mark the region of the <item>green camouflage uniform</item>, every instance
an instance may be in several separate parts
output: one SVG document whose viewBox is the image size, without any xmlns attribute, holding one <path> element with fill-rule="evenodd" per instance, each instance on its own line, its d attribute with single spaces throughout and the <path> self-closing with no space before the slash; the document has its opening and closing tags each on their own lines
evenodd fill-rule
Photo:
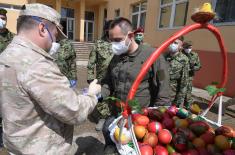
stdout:
<svg viewBox="0 0 235 155">
<path fill-rule="evenodd" d="M 171 96 L 172 98 L 172 103 L 177 104 L 175 105 L 180 106 L 180 104 L 184 103 L 185 96 L 187 91 L 187 87 L 189 79 L 189 61 L 187 57 L 183 53 L 179 52 L 175 55 L 170 55 L 169 53 L 166 57 L 166 60 L 169 62 L 170 66 L 169 70 L 170 76 L 170 83 L 173 93 Z"/>
<path fill-rule="evenodd" d="M 70 80 L 77 80 L 76 63 L 76 55 L 75 48 L 74 50 L 72 43 L 67 39 L 63 39 L 65 40 L 61 40 L 60 43 L 61 46 L 58 52 L 53 55 L 53 56 L 56 60 L 56 62 L 61 72 Z"/>
<path fill-rule="evenodd" d="M 189 74 L 189 78 L 188 87 L 185 100 L 185 103 L 184 103 L 186 107 L 189 107 L 190 105 L 193 101 L 191 93 L 192 93 L 192 86 L 193 76 L 195 75 L 195 71 L 196 71 L 200 70 L 201 66 L 200 60 L 198 55 L 197 53 L 192 51 L 193 52 L 188 53 L 182 52 L 188 57 L 189 61 L 189 67 L 190 65 Z"/>
<path fill-rule="evenodd" d="M 7 28 L 6 31 L 2 33 L 0 33 L 0 53 L 2 53 L 10 42 L 11 42 L 14 36 L 13 32 L 12 34 Z"/>
<path fill-rule="evenodd" d="M 87 68 L 88 76 L 88 81 L 92 80 L 96 78 L 99 82 L 103 78 L 106 73 L 108 66 L 113 56 L 111 43 L 108 42 L 100 39 L 101 40 L 97 40 L 89 56 L 89 60 Z M 100 113 L 102 118 L 105 118 L 111 114 L 109 106 L 106 102 L 100 102 L 102 103 L 98 103 L 97 108 L 98 112 Z M 96 76 L 95 74 L 96 71 Z"/>
</svg>

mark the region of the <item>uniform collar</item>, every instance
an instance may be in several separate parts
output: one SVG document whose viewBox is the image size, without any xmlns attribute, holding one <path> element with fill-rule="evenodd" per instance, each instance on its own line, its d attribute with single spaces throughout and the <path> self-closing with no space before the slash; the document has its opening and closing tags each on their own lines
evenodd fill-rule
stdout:
<svg viewBox="0 0 235 155">
<path fill-rule="evenodd" d="M 54 58 L 50 55 L 46 51 L 39 47 L 28 39 L 24 37 L 20 36 L 15 36 L 12 41 L 12 43 L 17 44 L 24 47 L 31 49 L 35 52 L 36 52 L 49 59 L 54 60 Z"/>
</svg>

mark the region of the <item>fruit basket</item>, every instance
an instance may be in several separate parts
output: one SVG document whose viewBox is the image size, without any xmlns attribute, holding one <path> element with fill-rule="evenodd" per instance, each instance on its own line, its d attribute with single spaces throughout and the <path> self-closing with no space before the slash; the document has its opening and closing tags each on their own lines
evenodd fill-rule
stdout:
<svg viewBox="0 0 235 155">
<path fill-rule="evenodd" d="M 234 140 L 235 136 L 235 132 L 234 129 L 228 126 L 222 126 L 218 127 L 218 125 L 214 123 L 212 124 L 208 122 L 202 117 L 198 115 L 192 113 L 182 108 L 177 108 L 174 106 L 167 107 L 161 106 L 163 107 L 153 107 L 146 109 L 144 109 L 144 113 L 134 113 L 128 117 L 129 121 L 123 121 L 125 119 L 121 116 L 112 123 L 109 128 L 110 132 L 110 136 L 113 141 L 116 145 L 118 150 L 121 155 L 139 155 L 137 154 L 146 155 L 153 155 L 154 153 L 157 155 L 167 155 L 165 154 L 174 155 L 180 154 L 186 155 L 203 154 L 208 155 L 218 153 L 222 153 L 227 155 L 235 153 L 235 144 Z M 120 132 L 121 128 L 123 128 L 121 134 Z"/>
<path fill-rule="evenodd" d="M 124 105 L 122 115 L 118 118 L 109 126 L 110 136 L 116 145 L 118 150 L 121 155 L 147 155 L 151 154 L 162 155 L 170 154 L 174 155 L 178 152 L 182 154 L 217 154 L 235 154 L 234 129 L 226 126 L 221 126 L 222 97 L 223 93 L 219 92 L 214 95 L 208 104 L 208 108 L 201 114 L 198 116 L 192 114 L 188 111 L 184 109 L 178 109 L 174 106 L 168 107 L 158 107 L 145 109 L 148 114 L 142 115 L 134 112 L 129 105 L 128 102 L 134 99 L 134 97 L 139 85 L 151 66 L 157 59 L 164 50 L 177 38 L 197 29 L 206 29 L 213 33 L 217 39 L 219 44 L 223 60 L 222 75 L 221 81 L 217 88 L 223 88 L 227 81 L 227 75 L 228 71 L 227 62 L 227 56 L 223 40 L 218 29 L 212 25 L 207 23 L 197 23 L 185 27 L 163 43 L 147 60 L 143 65 L 141 70 L 135 80 L 129 92 L 127 101 Z M 218 122 L 214 122 L 206 118 L 205 115 L 213 105 L 218 97 L 220 100 L 220 106 L 218 115 Z M 165 109 L 164 113 L 159 109 Z M 163 120 L 159 119 L 162 114 Z"/>
</svg>

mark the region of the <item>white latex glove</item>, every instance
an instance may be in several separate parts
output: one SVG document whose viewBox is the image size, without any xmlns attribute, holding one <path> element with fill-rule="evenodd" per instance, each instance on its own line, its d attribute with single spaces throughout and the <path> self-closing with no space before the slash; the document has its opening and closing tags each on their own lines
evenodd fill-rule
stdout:
<svg viewBox="0 0 235 155">
<path fill-rule="evenodd" d="M 101 85 L 96 83 L 99 81 L 96 79 L 92 81 L 89 86 L 88 90 L 88 94 L 91 95 L 97 95 L 101 93 Z"/>
</svg>

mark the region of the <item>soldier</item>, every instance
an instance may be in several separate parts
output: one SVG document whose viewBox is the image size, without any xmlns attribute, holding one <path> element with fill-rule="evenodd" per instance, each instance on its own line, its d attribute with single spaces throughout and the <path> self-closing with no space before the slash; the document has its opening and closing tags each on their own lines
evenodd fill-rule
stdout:
<svg viewBox="0 0 235 155">
<path fill-rule="evenodd" d="M 187 57 L 181 52 L 182 48 L 183 41 L 183 37 L 179 37 L 181 38 L 175 40 L 168 48 L 168 51 L 166 56 L 166 60 L 169 62 L 170 66 L 169 70 L 170 76 L 170 84 L 173 92 L 172 95 L 172 103 L 174 104 L 178 107 L 185 102 L 184 101 L 187 92 L 187 88 L 189 75 L 189 61 Z"/>
<path fill-rule="evenodd" d="M 88 84 L 96 78 L 100 81 L 104 76 L 107 70 L 109 64 L 113 56 L 111 45 L 108 38 L 109 38 L 108 32 L 110 24 L 113 21 L 111 20 L 110 20 L 106 22 L 103 29 L 104 33 L 104 34 L 101 39 L 97 40 L 89 56 L 88 67 L 87 65 L 88 76 L 88 80 L 87 78 Z M 109 104 L 103 101 L 97 104 L 97 110 L 101 118 L 96 126 L 96 130 L 99 131 L 101 130 L 105 121 L 105 118 L 111 114 L 109 108 Z M 96 115 L 95 113 L 92 115 Z M 98 117 L 96 116 L 95 116 L 96 118 Z M 96 71 L 96 75 L 95 73 Z"/>
<path fill-rule="evenodd" d="M 192 43 L 191 41 L 187 41 L 183 43 L 183 53 L 188 57 L 189 61 L 189 67 L 190 65 L 189 74 L 189 78 L 188 87 L 185 100 L 184 102 L 184 106 L 188 109 L 193 101 L 191 93 L 192 93 L 192 84 L 193 78 L 195 74 L 195 72 L 200 70 L 201 66 L 200 60 L 198 54 L 196 52 L 192 51 Z"/>
<path fill-rule="evenodd" d="M 144 41 L 144 28 L 140 27 L 138 28 L 134 31 L 135 37 L 135 42 L 140 45 L 141 44 L 148 46 L 149 46 L 151 45 L 145 42 Z"/>
<path fill-rule="evenodd" d="M 7 11 L 5 9 L 1 8 L 0 9 L 0 55 L 3 51 L 11 41 L 13 38 L 14 34 L 9 31 L 6 27 L 7 21 L 7 15 L 6 17 Z"/>
<path fill-rule="evenodd" d="M 73 147 L 73 129 L 75 124 L 79 124 L 85 121 L 88 115 L 94 108 L 98 102 L 96 96 L 101 90 L 101 86 L 97 84 L 95 79 L 89 86 L 87 95 L 78 94 L 71 88 L 68 80 L 60 71 L 50 54 L 51 49 L 56 50 L 59 46 L 56 40 L 60 40 L 65 37 L 61 29 L 60 22 L 60 14 L 53 9 L 45 5 L 37 3 L 23 5 L 22 9 L 17 20 L 17 34 L 9 45 L 0 56 L 0 83 L 1 87 L 0 96 L 0 104 L 3 121 L 4 146 L 10 154 L 70 154 L 74 153 L 77 148 Z"/>
<path fill-rule="evenodd" d="M 59 42 L 60 43 L 60 47 L 59 51 L 51 55 L 55 58 L 57 64 L 60 69 L 61 73 L 62 73 L 69 79 L 71 87 L 74 88 L 76 87 L 77 83 L 77 79 L 76 62 L 76 53 L 74 48 L 71 42 L 67 39 L 64 39 Z"/>
<path fill-rule="evenodd" d="M 111 24 L 109 32 L 109 38 L 112 43 L 112 52 L 114 53 L 114 57 L 111 61 L 104 79 L 102 81 L 102 96 L 105 97 L 111 95 L 123 101 L 127 100 L 128 93 L 140 70 L 143 64 L 152 53 L 155 49 L 148 46 L 139 45 L 135 42 L 133 30 L 131 22 L 128 19 L 120 17 L 122 18 L 115 19 Z M 168 65 L 164 58 L 165 57 L 160 56 L 158 60 L 153 64 L 150 70 L 146 75 L 143 80 L 140 84 L 135 97 L 139 102 L 141 107 L 155 106 L 164 105 L 170 105 L 170 95 L 169 93 L 170 89 L 169 82 Z M 112 116 L 107 119 L 104 125 L 103 132 L 105 139 L 106 146 L 105 149 L 105 154 L 109 154 L 115 152 L 115 148 L 109 136 L 108 126 L 112 122 L 116 115 L 113 112 Z M 118 107 L 113 106 L 115 111 Z"/>
</svg>

